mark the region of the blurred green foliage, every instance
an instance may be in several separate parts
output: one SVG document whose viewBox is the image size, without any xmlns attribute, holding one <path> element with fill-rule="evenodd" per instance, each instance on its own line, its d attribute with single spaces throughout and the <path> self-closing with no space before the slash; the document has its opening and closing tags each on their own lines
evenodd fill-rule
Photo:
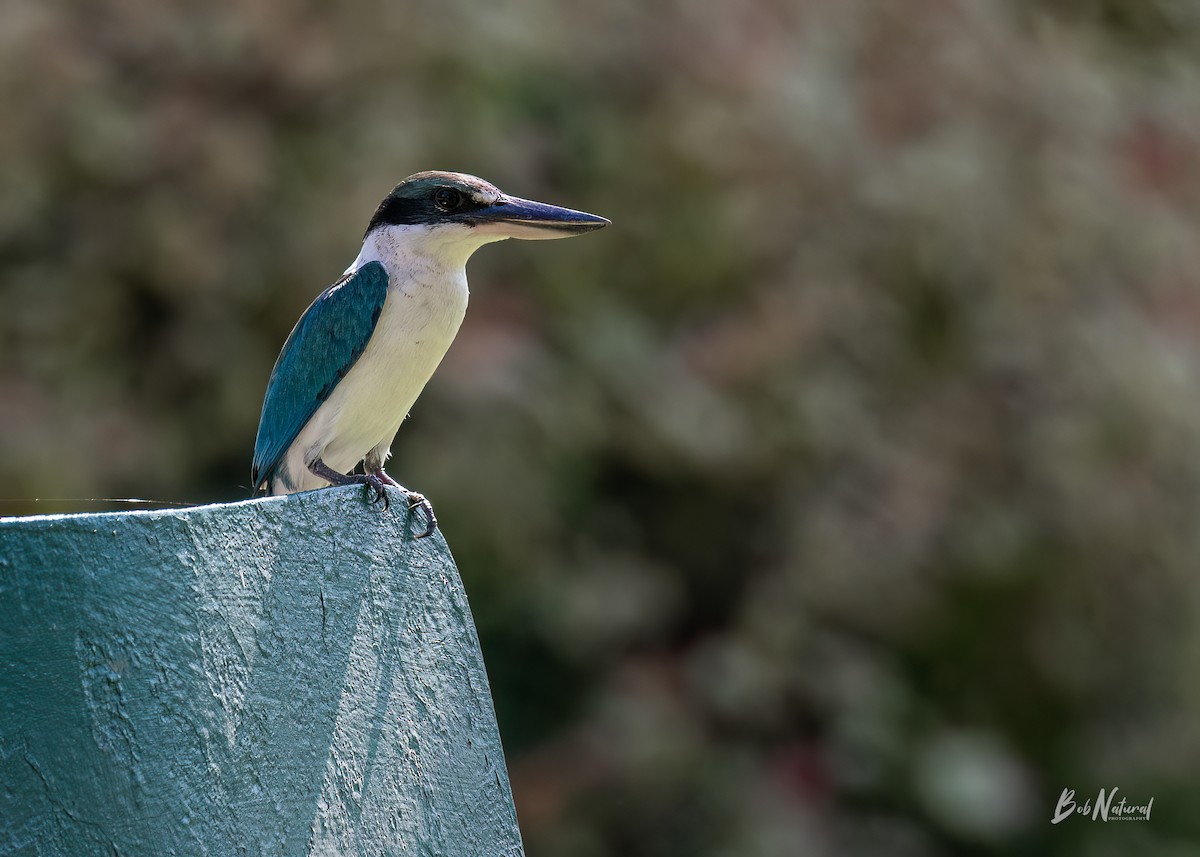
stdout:
<svg viewBox="0 0 1200 857">
<path fill-rule="evenodd" d="M 432 497 L 473 597 L 530 855 L 1185 854 L 1196 849 L 1200 715 L 1200 454 L 1200 15 L 1195 4 L 1153 0 L 670 3 L 430 2 L 74 3 L 10 0 L 0 12 L 0 402 L 0 473 L 4 498 L 141 496 L 203 502 L 244 497 L 260 401 L 274 356 L 300 311 L 353 258 L 370 211 L 397 179 L 423 168 L 476 172 L 514 193 L 603 213 L 615 225 L 579 241 L 489 246 L 471 263 L 472 305 L 460 337 L 398 438 L 392 473 Z M 1102 785 L 1155 804 L 1151 823 L 1048 822 L 1063 787 L 1092 796 Z M 58 507 L 4 500 L 10 515 Z"/>
</svg>

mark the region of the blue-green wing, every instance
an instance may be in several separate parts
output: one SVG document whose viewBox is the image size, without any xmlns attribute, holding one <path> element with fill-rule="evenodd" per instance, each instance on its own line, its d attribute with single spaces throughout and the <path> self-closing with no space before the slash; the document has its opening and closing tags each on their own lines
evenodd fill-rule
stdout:
<svg viewBox="0 0 1200 857">
<path fill-rule="evenodd" d="M 287 339 L 270 377 L 255 445 L 251 482 L 257 489 L 274 474 L 289 447 L 308 421 L 362 354 L 374 330 L 385 300 L 388 280 L 386 270 L 379 262 L 371 262 L 344 277 L 321 294 L 305 312 Z"/>
</svg>

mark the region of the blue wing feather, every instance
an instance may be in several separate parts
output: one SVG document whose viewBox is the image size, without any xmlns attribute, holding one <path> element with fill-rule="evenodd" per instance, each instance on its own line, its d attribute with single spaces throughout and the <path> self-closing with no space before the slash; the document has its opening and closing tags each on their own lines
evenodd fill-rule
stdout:
<svg viewBox="0 0 1200 857">
<path fill-rule="evenodd" d="M 386 271 L 379 262 L 371 262 L 348 274 L 324 291 L 304 313 L 289 336 L 276 362 L 269 381 L 256 440 L 252 469 L 252 484 L 258 489 L 273 476 L 288 449 L 308 421 L 362 354 L 374 330 L 386 297 L 388 279 Z"/>
</svg>

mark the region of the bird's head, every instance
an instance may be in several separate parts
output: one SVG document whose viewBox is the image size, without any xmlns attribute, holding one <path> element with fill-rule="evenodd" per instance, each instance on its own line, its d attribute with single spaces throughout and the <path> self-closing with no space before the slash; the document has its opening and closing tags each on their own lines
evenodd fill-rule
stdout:
<svg viewBox="0 0 1200 857">
<path fill-rule="evenodd" d="M 442 171 L 428 171 L 412 175 L 400 182 L 380 204 L 369 224 L 366 235 L 388 226 L 417 227 L 443 239 L 477 246 L 506 238 L 545 239 L 569 237 L 598 229 L 611 223 L 605 217 L 507 195 L 488 182 L 467 174 Z"/>
</svg>

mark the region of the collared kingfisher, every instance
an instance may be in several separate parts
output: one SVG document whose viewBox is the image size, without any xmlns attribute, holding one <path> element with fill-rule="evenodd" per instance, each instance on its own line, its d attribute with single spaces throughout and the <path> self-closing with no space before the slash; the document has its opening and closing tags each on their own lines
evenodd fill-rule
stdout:
<svg viewBox="0 0 1200 857">
<path fill-rule="evenodd" d="M 373 491 L 373 500 L 387 504 L 386 486 L 395 486 L 424 511 L 427 525 L 421 537 L 432 535 L 438 523 L 427 498 L 398 484 L 384 470 L 394 435 L 450 346 L 463 320 L 468 300 L 465 262 L 483 244 L 510 238 L 545 239 L 578 235 L 610 224 L 604 217 L 510 196 L 476 176 L 432 170 L 405 178 L 382 200 L 367 228 L 360 253 L 340 279 L 319 295 L 300 318 L 285 343 L 269 378 L 254 450 L 251 484 L 269 494 L 286 494 L 330 485 L 365 484 Z M 354 472 L 361 461 L 364 473 Z"/>
</svg>

